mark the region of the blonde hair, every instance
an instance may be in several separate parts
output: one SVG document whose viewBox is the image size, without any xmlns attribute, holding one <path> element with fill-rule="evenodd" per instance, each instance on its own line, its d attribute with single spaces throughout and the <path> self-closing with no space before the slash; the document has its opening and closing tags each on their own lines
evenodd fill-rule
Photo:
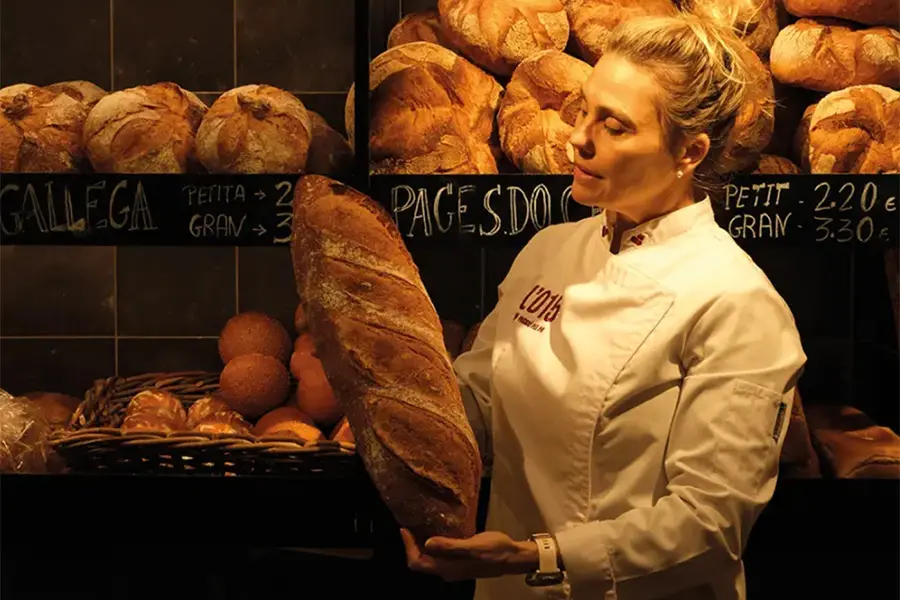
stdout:
<svg viewBox="0 0 900 600">
<path fill-rule="evenodd" d="M 695 171 L 695 182 L 708 192 L 729 172 L 730 162 L 728 155 L 730 137 L 737 117 L 750 95 L 753 76 L 742 54 L 746 47 L 731 27 L 719 21 L 704 20 L 695 15 L 681 11 L 677 16 L 645 17 L 625 21 L 612 32 L 605 48 L 605 53 L 614 53 L 650 70 L 660 84 L 661 94 L 659 108 L 666 144 L 672 152 L 678 143 L 691 136 L 706 133 L 711 142 L 708 154 Z"/>
</svg>

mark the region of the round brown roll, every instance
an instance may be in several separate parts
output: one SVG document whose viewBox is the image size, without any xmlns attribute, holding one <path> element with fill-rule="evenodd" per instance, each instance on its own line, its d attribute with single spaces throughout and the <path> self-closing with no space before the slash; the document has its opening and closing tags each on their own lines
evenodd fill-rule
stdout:
<svg viewBox="0 0 900 600">
<path fill-rule="evenodd" d="M 438 9 L 443 29 L 454 46 L 473 62 L 497 75 L 508 76 L 522 60 L 534 53 L 549 49 L 564 50 L 569 38 L 569 23 L 563 3 L 559 0 L 439 0 Z"/>
<path fill-rule="evenodd" d="M 799 17 L 830 17 L 844 19 L 870 25 L 879 25 L 896 26 L 900 19 L 900 4 L 895 0 L 783 0 L 784 8 L 792 14 Z"/>
<path fill-rule="evenodd" d="M 112 93 L 102 98 L 89 113 L 84 129 L 84 143 L 89 158 L 96 171 L 110 173 L 185 173 L 195 162 L 195 135 L 208 108 L 197 96 L 173 83 L 165 82 L 147 86 L 141 86 Z"/>
<path fill-rule="evenodd" d="M 27 84 L 18 84 L 0 90 L 0 172 L 77 172 L 85 166 L 81 137 L 88 111 L 82 103 L 65 94 Z"/>
<path fill-rule="evenodd" d="M 420 41 L 434 43 L 455 51 L 453 44 L 445 33 L 440 21 L 440 16 L 437 10 L 425 10 L 408 14 L 395 24 L 388 35 L 387 48 Z"/>
<path fill-rule="evenodd" d="M 311 125 L 311 137 L 305 171 L 310 173 L 336 177 L 348 174 L 353 164 L 353 151 L 345 138 L 328 124 L 322 116 L 312 110 L 307 110 Z"/>
<path fill-rule="evenodd" d="M 500 153 L 496 139 L 495 116 L 502 89 L 494 79 L 473 64 L 446 48 L 426 42 L 417 42 L 392 48 L 375 58 L 370 65 L 370 172 L 375 173 L 497 173 L 495 156 Z"/>
<path fill-rule="evenodd" d="M 622 21 L 649 15 L 676 15 L 676 8 L 671 0 L 567 0 L 566 8 L 576 48 L 580 57 L 593 66 L 603 54 L 610 32 Z"/>
<path fill-rule="evenodd" d="M 770 53 L 772 73 L 780 82 L 812 90 L 827 92 L 836 91 L 850 86 L 876 84 L 891 87 L 900 87 L 900 33 L 887 27 L 859 29 L 853 24 L 831 20 L 801 19 L 781 30 L 774 43 Z"/>
<path fill-rule="evenodd" d="M 59 93 L 63 93 L 84 104 L 89 111 L 97 102 L 108 94 L 108 92 L 90 81 L 75 80 L 56 83 L 45 87 L 47 89 Z"/>
<path fill-rule="evenodd" d="M 578 116 L 582 99 L 581 87 L 590 75 L 592 68 L 586 63 L 557 50 L 547 50 L 525 59 L 516 69 L 506 89 L 497 117 L 501 146 L 505 154 L 523 173 L 561 174 L 573 172 L 573 165 L 567 155 L 566 146 Z"/>
<path fill-rule="evenodd" d="M 287 368 L 278 359 L 262 354 L 245 354 L 232 359 L 223 369 L 220 376 L 220 397 L 234 410 L 246 417 L 255 418 L 282 404 L 285 400 L 290 388 L 290 378 Z"/>
<path fill-rule="evenodd" d="M 219 412 L 230 411 L 230 406 L 223 400 L 215 396 L 208 396 L 195 401 L 191 406 L 187 413 L 187 427 L 191 428 L 208 417 Z"/>
<path fill-rule="evenodd" d="M 744 170 L 757 162 L 762 152 L 768 145 L 774 132 L 775 110 L 774 84 L 769 70 L 757 55 L 745 45 L 741 45 L 741 55 L 747 65 L 750 79 L 749 86 L 751 92 L 737 116 L 723 155 L 720 167 L 723 173 L 730 173 Z"/>
<path fill-rule="evenodd" d="M 299 173 L 305 171 L 312 135 L 312 123 L 304 104 L 293 94 L 269 85 L 247 85 L 230 90 L 218 98 L 203 119 L 197 134 L 197 152 L 200 162 L 212 173 Z"/>
<path fill-rule="evenodd" d="M 900 92 L 883 86 L 856 86 L 830 94 L 818 103 L 810 122 L 809 146 L 811 173 L 818 174 L 846 173 L 853 174 L 900 173 Z"/>
<path fill-rule="evenodd" d="M 703 18 L 715 20 L 733 26 L 737 33 L 748 47 L 761 57 L 766 57 L 779 31 L 777 10 L 774 0 L 688 0 L 681 5 L 686 7 L 693 13 Z"/>
<path fill-rule="evenodd" d="M 783 157 L 765 154 L 761 157 L 756 167 L 751 174 L 766 175 L 785 175 L 800 174 L 800 169 L 792 162 L 788 159 Z"/>
</svg>

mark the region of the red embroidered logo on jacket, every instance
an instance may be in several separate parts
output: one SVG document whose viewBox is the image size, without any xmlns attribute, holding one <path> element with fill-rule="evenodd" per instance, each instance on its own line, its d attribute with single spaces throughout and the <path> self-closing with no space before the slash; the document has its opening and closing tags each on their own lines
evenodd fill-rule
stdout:
<svg viewBox="0 0 900 600">
<path fill-rule="evenodd" d="M 514 316 L 514 320 L 525 326 L 540 332 L 544 331 L 545 327 L 543 323 L 552 323 L 560 313 L 562 294 L 555 293 L 551 290 L 540 285 L 535 285 L 522 299 Z"/>
</svg>

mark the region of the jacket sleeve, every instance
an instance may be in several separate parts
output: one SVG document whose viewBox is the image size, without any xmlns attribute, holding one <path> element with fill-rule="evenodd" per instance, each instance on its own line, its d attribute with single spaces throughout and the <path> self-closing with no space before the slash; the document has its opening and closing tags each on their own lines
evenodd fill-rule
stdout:
<svg viewBox="0 0 900 600">
<path fill-rule="evenodd" d="M 666 493 L 653 506 L 635 508 L 612 520 L 587 522 L 556 533 L 573 600 L 650 600 L 705 585 L 710 574 L 722 569 L 734 569 L 741 556 L 751 528 L 773 494 L 777 478 L 779 457 L 790 415 L 794 389 L 806 361 L 793 317 L 781 298 L 771 289 L 761 287 L 719 298 L 702 314 L 686 337 L 683 358 L 685 375 L 670 431 L 664 467 L 667 484 Z"/>
</svg>

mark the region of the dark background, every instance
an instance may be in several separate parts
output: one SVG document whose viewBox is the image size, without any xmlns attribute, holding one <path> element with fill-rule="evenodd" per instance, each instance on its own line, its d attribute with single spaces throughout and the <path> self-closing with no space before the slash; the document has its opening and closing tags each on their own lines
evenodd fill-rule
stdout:
<svg viewBox="0 0 900 600">
<path fill-rule="evenodd" d="M 182 369 L 220 369 L 215 340 L 225 321 L 239 310 L 264 310 L 290 325 L 297 301 L 288 247 L 256 248 L 46 247 L 2 246 L 0 258 L 0 385 L 17 394 L 39 389 L 81 396 L 95 378 Z M 222 93 L 241 84 L 264 83 L 290 90 L 343 134 L 345 97 L 354 77 L 354 0 L 0 0 L 0 87 L 23 82 L 39 85 L 84 78 L 110 91 L 168 80 L 197 93 L 209 105 Z"/>
</svg>

